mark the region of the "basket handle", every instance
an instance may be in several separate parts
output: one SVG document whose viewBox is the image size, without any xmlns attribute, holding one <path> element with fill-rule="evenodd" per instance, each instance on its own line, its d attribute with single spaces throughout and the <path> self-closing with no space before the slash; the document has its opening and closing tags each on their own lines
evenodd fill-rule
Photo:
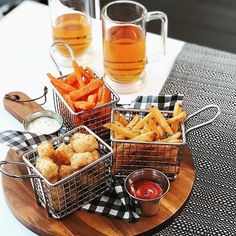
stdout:
<svg viewBox="0 0 236 236">
<path fill-rule="evenodd" d="M 219 106 L 214 104 L 210 104 L 210 105 L 205 106 L 195 112 L 187 117 L 186 122 L 191 118 L 204 111 L 210 108 L 216 108 L 217 110 L 217 112 L 215 116 L 207 121 L 200 124 L 194 126 L 186 130 L 186 134 L 195 129 L 197 129 L 204 126 L 209 124 L 211 123 L 220 115 L 221 111 Z"/>
<path fill-rule="evenodd" d="M 51 45 L 50 50 L 50 56 L 56 67 L 61 77 L 62 75 L 63 77 L 62 71 L 61 71 L 59 66 L 57 62 L 56 61 L 54 53 L 55 53 L 55 45 L 60 44 L 61 44 L 67 48 L 70 54 L 71 59 L 74 60 L 75 56 L 73 51 L 71 47 L 66 43 L 60 41 L 56 41 Z"/>
<path fill-rule="evenodd" d="M 22 165 L 26 166 L 26 164 L 24 163 L 18 162 L 8 161 L 4 160 L 6 161 L 0 161 L 0 172 L 5 175 L 13 178 L 27 179 L 32 178 L 39 178 L 39 176 L 35 175 L 15 175 L 7 172 L 1 167 L 4 165 L 8 165 L 6 164 L 13 165 Z"/>
</svg>

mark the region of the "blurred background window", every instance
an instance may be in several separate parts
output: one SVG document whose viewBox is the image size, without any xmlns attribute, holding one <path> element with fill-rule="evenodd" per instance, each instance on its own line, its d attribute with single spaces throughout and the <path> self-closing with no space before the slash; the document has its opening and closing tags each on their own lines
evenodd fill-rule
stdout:
<svg viewBox="0 0 236 236">
<path fill-rule="evenodd" d="M 167 14 L 169 22 L 168 33 L 169 37 L 200 45 L 236 53 L 236 0 L 135 0 L 147 7 L 148 11 L 155 10 L 159 10 L 164 12 Z M 6 14 L 24 0 L 0 0 L 0 18 Z M 149 32 L 158 33 L 160 32 L 160 21 L 153 21 L 147 24 L 147 29 Z M 101 8 L 112 0 L 88 0 L 89 1 L 93 1 L 98 8 L 99 2 Z M 42 3 L 47 4 L 47 0 L 34 0 Z M 95 11 L 93 16 L 98 16 L 100 10 L 97 10 L 97 15 Z"/>
</svg>

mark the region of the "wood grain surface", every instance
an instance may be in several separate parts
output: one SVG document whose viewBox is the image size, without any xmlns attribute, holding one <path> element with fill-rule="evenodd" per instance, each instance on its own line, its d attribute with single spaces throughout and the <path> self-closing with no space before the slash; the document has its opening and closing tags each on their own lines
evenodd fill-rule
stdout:
<svg viewBox="0 0 236 236">
<path fill-rule="evenodd" d="M 171 182 L 170 190 L 161 203 L 159 214 L 151 217 L 144 217 L 136 223 L 130 223 L 119 219 L 115 219 L 95 214 L 84 212 L 79 210 L 62 220 L 57 220 L 48 216 L 45 209 L 37 204 L 31 184 L 30 180 L 15 179 L 3 175 L 2 178 L 4 194 L 8 205 L 10 209 L 17 219 L 28 228 L 39 235 L 75 236 L 73 235 L 90 236 L 105 235 L 114 236 L 135 235 L 150 231 L 154 232 L 159 230 L 165 223 L 174 217 L 181 209 L 191 193 L 195 178 L 195 169 L 191 154 L 188 148 L 185 148 L 184 157 L 181 165 L 180 172 L 177 178 Z M 5 164 L 4 169 L 9 172 L 16 174 L 26 174 L 26 168 L 18 166 L 6 165 Z M 21 155 L 10 149 L 6 158 L 6 160 L 21 161 Z"/>
<path fill-rule="evenodd" d="M 4 97 L 3 100 L 4 108 L 10 113 L 19 121 L 22 123 L 25 117 L 33 112 L 38 111 L 43 109 L 41 106 L 34 101 L 30 102 L 22 102 L 24 103 L 12 101 L 11 100 Z M 20 100 L 25 100 L 32 99 L 23 93 L 18 91 L 14 91 L 14 92 L 7 93 L 10 95 L 16 95 L 20 96 Z"/>
</svg>

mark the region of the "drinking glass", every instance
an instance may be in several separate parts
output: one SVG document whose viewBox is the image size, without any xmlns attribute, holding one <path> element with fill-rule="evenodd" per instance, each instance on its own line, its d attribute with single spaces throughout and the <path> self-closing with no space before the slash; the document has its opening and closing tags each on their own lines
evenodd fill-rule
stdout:
<svg viewBox="0 0 236 236">
<path fill-rule="evenodd" d="M 90 11 L 91 9 L 91 0 L 49 0 L 49 6 L 51 19 L 52 31 L 53 42 L 61 42 L 65 43 L 69 45 L 73 51 L 75 58 L 79 63 L 83 64 L 88 58 L 89 54 L 91 54 L 91 50 L 92 32 Z M 62 44 L 55 45 L 57 60 L 60 64 L 67 65 L 71 66 L 71 62 L 70 53 L 66 47 Z"/>
<path fill-rule="evenodd" d="M 114 1 L 104 6 L 101 12 L 103 41 L 103 50 L 105 78 L 110 85 L 119 93 L 128 93 L 133 92 L 141 88 L 145 77 L 145 67 L 147 62 L 146 51 L 146 23 L 149 21 L 158 19 L 162 21 L 161 32 L 162 43 L 165 51 L 165 44 L 167 36 L 167 17 L 165 13 L 158 11 L 147 12 L 147 9 L 142 5 L 134 1 L 121 0 L 119 1 Z"/>
</svg>

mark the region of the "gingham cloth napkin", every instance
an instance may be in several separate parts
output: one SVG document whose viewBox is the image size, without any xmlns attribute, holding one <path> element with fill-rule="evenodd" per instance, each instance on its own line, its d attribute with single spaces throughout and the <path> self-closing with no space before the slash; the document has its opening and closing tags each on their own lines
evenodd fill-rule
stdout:
<svg viewBox="0 0 236 236">
<path fill-rule="evenodd" d="M 82 210 L 107 216 L 120 218 L 132 222 L 137 221 L 140 217 L 140 210 L 138 206 L 137 202 L 131 200 L 126 192 L 124 188 L 123 179 L 113 179 L 112 186 L 109 191 L 105 192 L 102 197 L 97 198 L 82 207 Z M 9 130 L 9 131 L 0 132 L 0 143 L 4 144 L 12 148 L 17 151 L 28 151 L 37 147 L 37 145 L 43 141 L 52 139 L 56 135 L 42 135 L 38 136 L 35 134 L 27 132 Z M 155 105 L 161 110 L 173 110 L 175 103 L 183 100 L 183 95 L 179 94 L 174 95 L 154 96 L 138 96 L 132 103 L 128 105 L 124 105 L 124 107 L 139 109 L 147 109 L 151 105 Z"/>
</svg>

